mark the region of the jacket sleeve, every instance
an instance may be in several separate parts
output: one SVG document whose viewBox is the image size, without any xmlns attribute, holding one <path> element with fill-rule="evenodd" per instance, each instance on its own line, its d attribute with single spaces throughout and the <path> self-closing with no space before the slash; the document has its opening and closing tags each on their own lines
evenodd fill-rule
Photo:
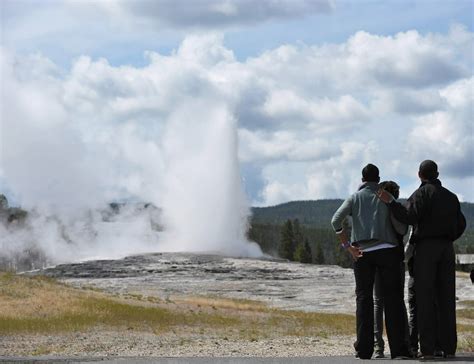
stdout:
<svg viewBox="0 0 474 364">
<path fill-rule="evenodd" d="M 417 189 L 407 201 L 405 206 L 398 202 L 394 200 L 389 205 L 391 211 L 394 217 L 399 221 L 405 224 L 412 225 L 417 225 L 427 209 L 427 200 L 424 196 L 422 189 Z"/>
<path fill-rule="evenodd" d="M 456 232 L 455 236 L 453 240 L 456 240 L 460 238 L 464 232 L 466 228 L 466 221 L 465 217 L 461 211 L 459 201 L 458 202 L 458 211 L 456 225 Z"/>
<path fill-rule="evenodd" d="M 352 196 L 349 196 L 351 197 L 347 198 L 334 214 L 332 218 L 331 223 L 336 233 L 340 233 L 343 229 L 343 221 L 347 216 L 352 215 Z"/>
<path fill-rule="evenodd" d="M 393 213 L 391 213 L 390 216 L 392 225 L 396 233 L 403 236 L 407 234 L 408 230 L 408 225 L 404 223 L 401 222 L 394 217 Z"/>
</svg>

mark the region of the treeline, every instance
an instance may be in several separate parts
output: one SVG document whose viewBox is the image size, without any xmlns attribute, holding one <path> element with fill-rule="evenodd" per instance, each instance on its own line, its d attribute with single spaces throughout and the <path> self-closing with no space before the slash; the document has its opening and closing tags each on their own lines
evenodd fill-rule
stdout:
<svg viewBox="0 0 474 364">
<path fill-rule="evenodd" d="M 334 213 L 344 200 L 340 199 L 329 199 L 326 200 L 293 201 L 274 206 L 264 207 L 256 207 L 252 208 L 252 223 L 262 224 L 283 225 L 289 219 L 293 220 L 298 219 L 301 225 L 317 227 L 330 228 L 330 221 Z M 474 203 L 462 202 L 461 209 L 466 218 L 468 230 L 474 230 Z M 405 202 L 401 198 L 400 202 Z"/>
<path fill-rule="evenodd" d="M 253 214 L 248 235 L 250 240 L 257 242 L 265 253 L 273 256 L 300 262 L 319 264 L 335 264 L 345 267 L 353 266 L 348 253 L 341 249 L 330 223 L 331 217 L 343 201 L 339 199 L 333 200 L 303 201 L 295 201 L 275 206 L 252 209 Z M 461 203 L 461 208 L 467 220 L 467 229 L 461 238 L 454 243 L 456 254 L 474 254 L 474 203 Z"/>
<path fill-rule="evenodd" d="M 352 262 L 348 253 L 341 248 L 332 229 L 324 228 L 313 228 L 301 224 L 298 219 L 289 219 L 282 225 L 252 223 L 248 233 L 249 239 L 258 243 L 264 253 L 292 261 L 296 261 L 304 263 L 321 264 L 335 264 L 344 267 L 352 267 Z"/>
</svg>

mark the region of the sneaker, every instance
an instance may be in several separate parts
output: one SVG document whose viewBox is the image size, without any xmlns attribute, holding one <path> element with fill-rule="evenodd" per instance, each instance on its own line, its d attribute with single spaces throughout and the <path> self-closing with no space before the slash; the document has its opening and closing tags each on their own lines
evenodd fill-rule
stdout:
<svg viewBox="0 0 474 364">
<path fill-rule="evenodd" d="M 434 352 L 434 356 L 439 358 L 444 356 L 444 354 L 442 350 L 435 350 Z"/>
<path fill-rule="evenodd" d="M 378 359 L 385 358 L 385 356 L 383 350 L 379 350 L 375 351 L 375 353 L 374 358 Z"/>
</svg>

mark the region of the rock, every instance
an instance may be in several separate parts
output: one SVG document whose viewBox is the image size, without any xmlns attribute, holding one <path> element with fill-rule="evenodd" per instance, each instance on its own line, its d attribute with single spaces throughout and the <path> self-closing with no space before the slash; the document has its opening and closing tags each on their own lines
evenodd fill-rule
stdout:
<svg viewBox="0 0 474 364">
<path fill-rule="evenodd" d="M 82 263 L 64 264 L 27 274 L 41 274 L 57 278 L 76 286 L 95 287 L 116 294 L 140 294 L 146 297 L 168 298 L 173 301 L 177 298 L 201 296 L 262 301 L 272 307 L 285 309 L 324 312 L 355 313 L 355 285 L 352 269 L 345 269 L 338 266 L 303 264 L 278 260 L 224 257 L 217 255 L 185 253 L 153 253 L 127 257 L 123 259 L 88 261 Z M 474 300 L 474 287 L 467 276 L 456 278 L 457 294 L 463 300 Z"/>
</svg>

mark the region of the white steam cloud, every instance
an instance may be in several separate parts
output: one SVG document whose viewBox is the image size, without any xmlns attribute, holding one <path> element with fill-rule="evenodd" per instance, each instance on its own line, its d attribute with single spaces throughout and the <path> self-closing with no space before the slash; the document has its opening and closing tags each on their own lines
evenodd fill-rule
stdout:
<svg viewBox="0 0 474 364">
<path fill-rule="evenodd" d="M 191 100 L 172 116 L 169 122 L 168 129 L 165 135 L 164 150 L 166 158 L 171 164 L 167 166 L 164 178 L 163 211 L 163 222 L 167 229 L 165 233 L 165 249 L 170 250 L 191 251 L 202 250 L 228 253 L 234 255 L 256 256 L 262 254 L 257 245 L 246 243 L 245 233 L 249 209 L 242 189 L 237 154 L 237 142 L 236 123 L 226 104 L 218 100 L 217 96 L 211 101 Z"/>
<path fill-rule="evenodd" d="M 65 74 L 47 59 L 39 55 L 22 57 L 1 49 L 2 99 L 0 182 L 23 207 L 30 211 L 24 227 L 11 224 L 0 232 L 1 251 L 13 257 L 27 251 L 45 255 L 50 261 L 57 262 L 101 257 L 110 258 L 148 251 L 208 251 L 241 256 L 259 256 L 261 252 L 257 245 L 245 238 L 249 209 L 242 186 L 238 163 L 237 126 L 233 111 L 232 86 L 224 80 L 214 78 L 212 70 L 223 60 L 232 61 L 233 54 L 221 46 L 221 37 L 209 36 L 187 38 L 176 53 L 168 57 L 150 53 L 150 64 L 145 68 L 113 67 L 104 60 L 93 62 L 84 56 L 75 62 L 70 73 Z M 113 208 L 106 204 L 112 201 L 123 202 Z M 147 207 L 137 202 L 151 203 Z"/>
</svg>

